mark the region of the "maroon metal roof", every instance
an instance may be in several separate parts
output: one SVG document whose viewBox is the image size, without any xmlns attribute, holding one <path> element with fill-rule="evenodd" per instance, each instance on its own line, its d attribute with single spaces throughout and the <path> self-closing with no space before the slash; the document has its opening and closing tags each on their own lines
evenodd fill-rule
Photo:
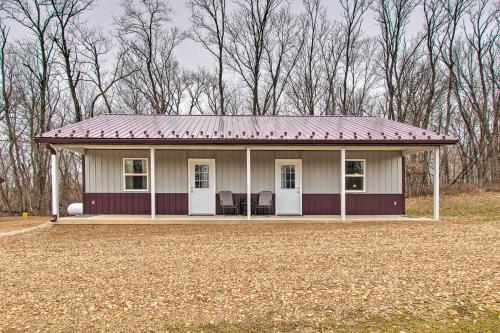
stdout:
<svg viewBox="0 0 500 333">
<path fill-rule="evenodd" d="M 56 144 L 239 144 L 307 144 L 336 145 L 340 144 L 361 145 L 432 145 L 453 144 L 458 141 L 454 138 L 409 125 L 377 117 L 323 116 L 225 116 L 163 115 L 136 115 L 110 114 L 95 117 L 44 133 L 36 139 L 40 142 Z"/>
</svg>

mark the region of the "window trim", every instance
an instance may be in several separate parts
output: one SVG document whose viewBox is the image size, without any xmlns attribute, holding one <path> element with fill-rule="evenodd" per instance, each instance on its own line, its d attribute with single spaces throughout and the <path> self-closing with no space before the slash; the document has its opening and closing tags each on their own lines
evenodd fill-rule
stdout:
<svg viewBox="0 0 500 333">
<path fill-rule="evenodd" d="M 149 159 L 144 157 L 126 157 L 124 158 L 123 159 L 122 167 L 123 179 L 123 191 L 126 192 L 149 192 Z M 139 160 L 146 161 L 146 173 L 126 173 L 125 170 L 125 164 L 127 160 Z M 127 189 L 126 186 L 126 176 L 146 176 L 146 189 Z"/>
<path fill-rule="evenodd" d="M 349 175 L 345 172 L 345 178 L 349 177 L 356 178 L 361 178 L 362 176 L 363 182 L 363 189 L 361 190 L 353 190 L 351 189 L 349 190 L 344 187 L 345 192 L 357 193 L 361 193 L 366 192 L 366 169 L 367 165 L 366 163 L 366 159 L 357 159 L 353 158 L 355 159 L 345 159 L 345 163 L 349 162 L 350 161 L 354 161 L 363 162 L 363 174 L 361 175 Z M 343 186 L 346 186 L 348 182 L 343 182 L 346 184 Z"/>
</svg>

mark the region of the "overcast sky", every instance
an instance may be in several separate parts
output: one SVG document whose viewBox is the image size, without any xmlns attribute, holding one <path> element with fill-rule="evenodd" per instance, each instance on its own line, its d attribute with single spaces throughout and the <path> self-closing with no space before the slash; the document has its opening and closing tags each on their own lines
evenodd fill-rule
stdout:
<svg viewBox="0 0 500 333">
<path fill-rule="evenodd" d="M 96 0 L 95 4 L 93 9 L 87 13 L 86 19 L 90 25 L 99 26 L 105 31 L 111 32 L 114 29 L 113 24 L 113 18 L 118 16 L 122 13 L 120 4 L 123 0 Z M 198 45 L 190 40 L 185 40 L 176 51 L 177 58 L 182 65 L 189 68 L 194 68 L 198 66 L 213 66 L 214 60 Z M 172 19 L 172 23 L 181 29 L 188 29 L 190 24 L 190 10 L 185 6 L 186 0 L 171 0 L 167 2 L 173 8 L 174 12 Z M 337 0 L 322 0 L 327 15 L 332 21 L 341 17 L 341 8 Z M 368 11 L 364 16 L 363 31 L 365 35 L 375 35 L 378 31 L 372 12 Z M 417 11 L 412 18 L 408 29 L 410 34 L 418 30 L 422 22 L 419 14 Z M 23 31 L 19 25 L 9 22 L 11 30 L 9 35 L 13 38 L 18 38 L 23 35 Z M 302 0 L 291 0 L 292 10 L 298 13 L 303 10 Z"/>
</svg>

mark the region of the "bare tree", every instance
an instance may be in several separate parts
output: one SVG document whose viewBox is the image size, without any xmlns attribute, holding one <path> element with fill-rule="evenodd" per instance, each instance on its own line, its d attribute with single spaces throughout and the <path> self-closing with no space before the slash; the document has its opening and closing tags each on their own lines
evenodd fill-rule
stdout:
<svg viewBox="0 0 500 333">
<path fill-rule="evenodd" d="M 437 130 L 449 134 L 454 106 L 452 100 L 457 82 L 456 63 L 457 61 L 455 51 L 456 50 L 461 21 L 464 14 L 471 5 L 472 0 L 449 0 L 440 2 L 444 13 L 444 34 L 439 52 L 441 60 L 447 70 L 447 83 L 446 92 L 445 113 L 441 112 L 438 119 Z M 449 171 L 448 155 L 445 150 L 442 160 L 444 179 L 449 182 L 450 178 Z"/>
<path fill-rule="evenodd" d="M 456 42 L 460 23 L 463 15 L 470 5 L 472 0 L 448 0 L 442 2 L 445 14 L 445 28 L 444 39 L 440 49 L 441 60 L 446 66 L 448 73 L 448 82 L 446 100 L 446 111 L 444 117 L 444 122 L 441 115 L 440 117 L 438 131 L 442 129 L 448 135 L 452 112 L 452 96 L 456 80 L 455 65 L 456 64 L 454 52 Z"/>
<path fill-rule="evenodd" d="M 91 8 L 94 0 L 50 0 L 56 22 L 57 22 L 57 29 L 53 38 L 58 48 L 63 59 L 63 67 L 66 75 L 68 86 L 72 99 L 75 116 L 75 121 L 82 121 L 83 115 L 77 94 L 77 86 L 82 78 L 82 73 L 77 66 L 81 63 L 78 58 L 80 52 L 78 49 L 77 40 L 74 35 L 76 21 L 82 13 Z"/>
<path fill-rule="evenodd" d="M 386 99 L 385 108 L 389 118 L 400 121 L 405 120 L 400 109 L 395 104 L 397 89 L 396 77 L 398 68 L 400 65 L 400 56 L 402 51 L 405 46 L 405 35 L 406 27 L 409 21 L 410 15 L 418 4 L 418 0 L 377 0 L 374 6 L 377 21 L 379 25 L 381 32 L 379 39 L 382 55 L 382 61 L 381 66 L 386 87 Z"/>
<path fill-rule="evenodd" d="M 1 120 L 5 119 L 5 129 L 7 136 L 7 149 L 8 155 L 6 159 L 11 167 L 9 168 L 3 166 L 5 178 L 7 178 L 7 169 L 13 170 L 12 171 L 14 185 L 22 189 L 19 172 L 17 167 L 20 157 L 19 147 L 17 144 L 17 136 L 15 131 L 16 127 L 13 123 L 16 117 L 12 114 L 13 90 L 13 71 L 12 64 L 7 63 L 6 52 L 7 54 L 7 49 L 8 29 L 1 20 L 0 23 L 0 68 L 2 97 L 1 104 Z M 1 192 L 2 198 L 9 211 L 13 211 L 13 204 L 11 204 L 8 191 L 2 187 Z M 23 209 L 24 202 L 23 193 L 22 191 L 17 191 L 18 197 L 14 198 L 18 200 L 19 206 Z"/>
<path fill-rule="evenodd" d="M 474 157 L 478 181 L 483 183 L 491 181 L 498 176 L 498 164 L 499 146 L 498 123 L 499 115 L 498 102 L 500 90 L 498 88 L 498 46 L 497 42 L 498 34 L 497 9 L 487 12 L 488 0 L 480 0 L 472 8 L 469 13 L 470 29 L 466 28 L 465 35 L 465 41 L 460 45 L 460 49 L 456 50 L 457 82 L 455 89 L 459 111 L 470 136 L 471 151 L 468 155 Z"/>
<path fill-rule="evenodd" d="M 187 102 L 187 113 L 192 114 L 197 111 L 203 115 L 203 102 L 202 100 L 203 96 L 204 88 L 207 84 L 208 76 L 205 71 L 206 70 L 201 69 L 193 72 L 187 71 L 183 72 L 184 81 L 186 86 Z"/>
<path fill-rule="evenodd" d="M 325 94 L 325 85 L 323 84 L 324 60 L 321 51 L 330 30 L 330 25 L 327 20 L 322 6 L 320 0 L 303 0 L 305 11 L 302 17 L 303 23 L 304 45 L 294 72 L 290 81 L 289 92 L 289 96 L 296 110 L 301 114 L 314 115 L 322 112 L 322 108 L 320 104 Z"/>
<path fill-rule="evenodd" d="M 425 129 L 429 124 L 431 116 L 436 108 L 438 107 L 437 103 L 439 99 L 439 94 L 437 94 L 438 86 L 439 55 L 440 45 L 440 31 L 444 23 L 443 12 L 443 8 L 441 4 L 441 0 L 423 0 L 423 10 L 425 21 L 423 28 L 425 35 L 425 43 L 427 55 L 427 60 L 430 72 L 429 90 L 427 96 L 425 108 L 425 112 L 419 117 L 422 121 L 419 121 Z"/>
<path fill-rule="evenodd" d="M 350 86 L 348 81 L 350 77 L 352 78 L 356 75 L 353 72 L 354 60 L 361 58 L 357 55 L 359 54 L 361 38 L 361 28 L 363 15 L 367 11 L 371 4 L 371 0 L 340 0 L 341 7 L 343 8 L 341 25 L 343 34 L 343 49 L 344 53 L 343 60 L 343 74 L 341 90 L 341 101 L 340 109 L 341 113 L 345 115 L 349 113 L 349 104 L 353 104 L 348 101 L 348 94 L 353 95 L 353 92 L 356 88 L 356 82 L 352 82 Z"/>
<path fill-rule="evenodd" d="M 21 0 L 10 0 L 4 2 L 2 8 L 8 19 L 17 22 L 27 29 L 29 35 L 33 37 L 33 41 L 23 41 L 20 47 L 26 54 L 20 58 L 29 76 L 28 88 L 25 94 L 32 93 L 31 99 L 27 100 L 30 104 L 26 106 L 29 118 L 28 125 L 29 154 L 31 161 L 31 182 L 33 186 L 31 197 L 33 201 L 33 210 L 40 213 L 46 206 L 48 198 L 44 195 L 47 181 L 48 158 L 42 146 L 35 142 L 35 136 L 50 129 L 52 113 L 49 103 L 49 88 L 50 64 L 52 60 L 53 43 L 49 36 L 55 14 L 50 6 L 46 1 L 40 0 L 33 1 L 29 3 Z"/>
<path fill-rule="evenodd" d="M 131 0 L 125 0 L 122 4 L 124 12 L 115 22 L 117 29 L 117 33 L 124 55 L 124 64 L 126 71 L 133 73 L 128 78 L 120 83 L 131 85 L 130 90 L 136 90 L 149 105 L 154 113 L 163 114 L 173 112 L 175 102 L 172 98 L 173 94 L 175 75 L 179 75 L 178 64 L 174 56 L 173 51 L 185 37 L 176 27 L 169 27 L 172 10 L 162 0 L 145 0 L 141 1 Z"/>
<path fill-rule="evenodd" d="M 272 15 L 271 20 L 272 26 L 266 37 L 264 45 L 266 60 L 263 66 L 268 73 L 267 84 L 264 88 L 263 109 L 268 113 L 275 115 L 280 112 L 280 102 L 293 70 L 296 65 L 303 48 L 304 40 L 302 33 L 302 27 L 300 18 L 291 14 L 290 7 L 287 6 L 280 9 L 278 13 Z"/>
<path fill-rule="evenodd" d="M 346 114 L 351 115 L 372 115 L 375 108 L 374 101 L 374 93 L 377 83 L 377 63 L 376 63 L 378 48 L 378 44 L 376 40 L 371 38 L 365 38 L 359 42 L 359 47 L 352 54 L 351 67 L 349 79 L 351 83 L 348 85 L 347 104 Z"/>
<path fill-rule="evenodd" d="M 225 114 L 225 104 L 224 81 L 223 77 L 224 71 L 224 53 L 226 33 L 228 22 L 226 0 L 189 0 L 187 3 L 191 10 L 191 18 L 192 26 L 190 32 L 190 37 L 195 41 L 199 43 L 215 57 L 217 62 L 217 72 L 219 96 L 219 100 L 217 112 L 223 115 Z"/>
<path fill-rule="evenodd" d="M 98 91 L 92 99 L 90 110 L 90 117 L 94 116 L 96 105 L 100 99 L 102 99 L 107 113 L 112 113 L 112 104 L 109 96 L 112 88 L 116 83 L 132 74 L 134 72 L 124 70 L 124 60 L 125 54 L 121 50 L 116 53 L 113 66 L 110 71 L 104 62 L 106 57 L 112 52 L 113 46 L 112 41 L 96 29 L 81 30 L 79 34 L 80 38 L 80 42 L 85 51 L 82 53 L 83 61 L 90 65 L 84 78 L 94 84 Z"/>
<path fill-rule="evenodd" d="M 272 26 L 271 20 L 274 13 L 278 11 L 284 0 L 265 0 L 261 1 L 249 0 L 241 0 L 237 2 L 238 8 L 231 21 L 228 27 L 228 40 L 226 44 L 226 48 L 228 56 L 228 65 L 239 75 L 251 92 L 251 108 L 253 116 L 267 113 L 260 101 L 260 93 L 262 81 L 262 69 L 265 58 L 265 46 L 266 38 Z"/>
<path fill-rule="evenodd" d="M 345 45 L 342 38 L 343 33 L 340 25 L 336 23 L 328 27 L 324 38 L 320 44 L 320 50 L 322 65 L 323 70 L 324 68 L 324 91 L 325 89 L 324 98 L 324 108 L 323 113 L 327 115 L 335 115 L 337 112 L 337 108 L 339 104 L 338 98 L 339 84 L 339 68 Z"/>
</svg>

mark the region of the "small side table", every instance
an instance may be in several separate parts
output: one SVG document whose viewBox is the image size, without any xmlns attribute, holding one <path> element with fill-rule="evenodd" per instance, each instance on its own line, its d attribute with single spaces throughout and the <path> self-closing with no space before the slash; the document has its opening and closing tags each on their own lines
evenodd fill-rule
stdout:
<svg viewBox="0 0 500 333">
<path fill-rule="evenodd" d="M 240 214 L 246 216 L 247 214 L 247 202 L 246 198 L 240 200 Z M 251 202 L 251 206 L 255 205 L 253 204 L 255 203 Z"/>
</svg>

